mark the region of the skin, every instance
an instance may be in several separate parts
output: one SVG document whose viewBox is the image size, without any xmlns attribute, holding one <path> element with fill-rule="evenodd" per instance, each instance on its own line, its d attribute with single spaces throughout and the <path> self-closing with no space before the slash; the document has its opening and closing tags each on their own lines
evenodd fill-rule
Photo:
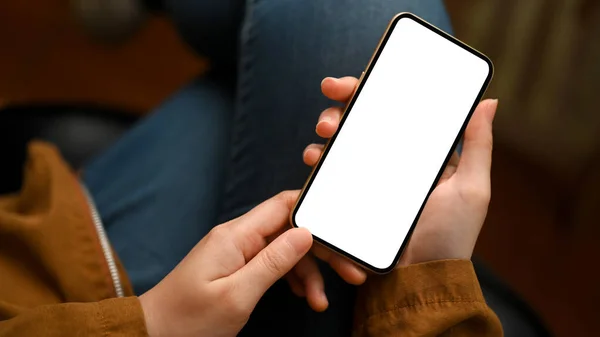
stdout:
<svg viewBox="0 0 600 337">
<path fill-rule="evenodd" d="M 313 245 L 312 236 L 306 229 L 290 229 L 288 218 L 300 191 L 286 191 L 264 202 L 243 216 L 215 227 L 163 281 L 140 297 L 149 336 L 235 336 L 246 323 L 257 302 L 273 283 L 285 277 L 294 293 L 307 299 L 308 304 L 316 311 L 324 311 L 328 305 L 322 276 L 317 267 L 315 257 L 324 260 L 347 282 L 358 285 L 366 281 L 366 272 L 348 260 L 320 246 Z M 445 259 L 470 259 L 487 211 L 490 198 L 490 176 L 492 145 L 492 123 L 497 106 L 497 100 L 486 100 L 478 106 L 465 132 L 462 157 L 455 154 L 445 169 L 442 178 L 430 197 L 398 266 Z M 345 102 L 351 98 L 358 82 L 355 78 L 345 77 L 340 79 L 326 78 L 321 85 L 323 94 L 334 101 Z M 329 139 L 338 129 L 342 108 L 332 107 L 322 112 L 316 127 L 317 135 Z M 323 145 L 311 143 L 303 153 L 304 162 L 313 167 L 321 156 Z"/>
</svg>

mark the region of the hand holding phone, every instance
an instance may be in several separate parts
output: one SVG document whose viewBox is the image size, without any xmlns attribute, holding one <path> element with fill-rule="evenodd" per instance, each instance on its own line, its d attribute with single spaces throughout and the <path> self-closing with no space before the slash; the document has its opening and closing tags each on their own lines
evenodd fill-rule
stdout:
<svg viewBox="0 0 600 337">
<path fill-rule="evenodd" d="M 497 100 L 485 100 L 478 105 L 465 131 L 463 150 L 460 159 L 456 152 L 446 166 L 437 185 L 431 194 L 401 259 L 399 266 L 445 259 L 470 259 L 477 238 L 486 216 L 490 195 L 490 176 L 492 145 L 492 123 L 497 107 Z M 350 99 L 358 83 L 356 78 L 346 77 L 341 79 L 327 78 L 322 83 L 322 91 L 328 98 L 345 103 Z M 343 110 L 337 106 L 323 111 L 316 128 L 318 136 L 328 139 L 332 137 L 338 129 Z M 304 162 L 310 166 L 316 165 L 323 151 L 323 144 L 311 144 L 305 150 L 303 156 Z M 384 119 L 378 123 L 387 123 Z"/>
<path fill-rule="evenodd" d="M 340 121 L 339 130 L 332 136 L 304 187 L 290 218 L 292 226 L 307 228 L 313 235 L 315 241 L 361 265 L 377 273 L 390 272 L 396 266 L 404 251 L 429 198 L 443 176 L 445 167 L 451 162 L 452 155 L 477 105 L 491 80 L 493 71 L 492 63 L 487 57 L 411 13 L 399 13 L 391 22 L 349 101 Z M 457 197 L 465 196 L 461 189 Z"/>
</svg>

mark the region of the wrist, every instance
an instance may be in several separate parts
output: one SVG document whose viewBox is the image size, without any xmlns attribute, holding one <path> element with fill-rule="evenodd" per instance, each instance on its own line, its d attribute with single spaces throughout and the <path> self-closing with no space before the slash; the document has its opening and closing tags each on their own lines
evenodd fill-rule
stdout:
<svg viewBox="0 0 600 337">
<path fill-rule="evenodd" d="M 155 304 L 150 290 L 150 291 L 138 297 L 141 306 L 144 314 L 144 318 L 148 335 L 150 337 L 157 337 L 161 336 L 161 332 L 159 321 L 160 316 L 156 312 L 157 307 Z"/>
</svg>

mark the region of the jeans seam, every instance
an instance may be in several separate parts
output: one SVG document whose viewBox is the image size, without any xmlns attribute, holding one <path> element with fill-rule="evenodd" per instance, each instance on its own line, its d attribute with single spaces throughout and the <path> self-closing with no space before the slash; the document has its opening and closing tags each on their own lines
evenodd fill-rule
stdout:
<svg viewBox="0 0 600 337">
<path fill-rule="evenodd" d="M 252 176 L 252 172 L 248 171 L 242 172 L 238 172 L 238 166 L 240 162 L 244 162 L 244 158 L 249 155 L 248 150 L 252 147 L 255 140 L 251 138 L 251 132 L 246 132 L 250 110 L 246 106 L 254 89 L 250 82 L 253 75 L 254 56 L 250 51 L 252 45 L 256 37 L 256 7 L 260 0 L 246 0 L 245 12 L 243 21 L 240 32 L 239 44 L 238 81 L 236 86 L 237 96 L 234 112 L 231 139 L 230 166 L 226 183 L 223 204 L 222 215 L 228 216 L 236 209 L 243 208 L 243 205 L 236 205 L 235 195 L 240 184 L 247 179 Z"/>
</svg>

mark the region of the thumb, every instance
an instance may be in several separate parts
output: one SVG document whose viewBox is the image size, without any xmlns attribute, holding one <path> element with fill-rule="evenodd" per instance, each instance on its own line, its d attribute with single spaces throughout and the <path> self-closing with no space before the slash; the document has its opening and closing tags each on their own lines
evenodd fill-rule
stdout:
<svg viewBox="0 0 600 337">
<path fill-rule="evenodd" d="M 237 288 L 244 297 L 256 303 L 272 285 L 290 271 L 310 249 L 312 245 L 312 236 L 308 230 L 301 228 L 295 228 L 286 231 L 262 250 L 243 267 L 229 277 L 235 282 Z"/>
<path fill-rule="evenodd" d="M 467 181 L 478 183 L 489 182 L 490 172 L 491 168 L 493 140 L 492 131 L 492 124 L 498 104 L 498 100 L 485 100 L 479 104 L 475 111 L 473 116 L 466 129 L 464 136 L 463 150 L 458 164 L 457 173 Z"/>
</svg>

